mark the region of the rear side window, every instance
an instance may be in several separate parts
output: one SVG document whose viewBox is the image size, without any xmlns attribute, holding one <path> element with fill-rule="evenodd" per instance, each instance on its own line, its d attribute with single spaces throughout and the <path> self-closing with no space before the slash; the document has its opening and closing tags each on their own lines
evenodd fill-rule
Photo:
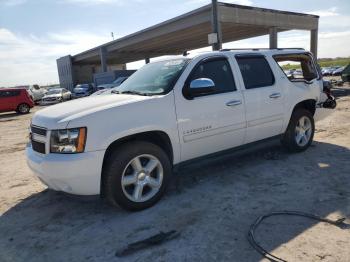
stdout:
<svg viewBox="0 0 350 262">
<path fill-rule="evenodd" d="M 11 97 L 19 96 L 20 95 L 20 91 L 18 90 L 13 90 L 9 91 L 0 91 L 0 98 Z"/>
<path fill-rule="evenodd" d="M 247 57 L 241 56 L 236 56 L 237 61 L 241 72 L 246 89 L 250 89 L 264 87 L 274 85 L 275 79 L 271 69 L 266 59 L 262 56 L 250 56 L 252 57 L 246 56 Z"/>
<path fill-rule="evenodd" d="M 236 91 L 236 88 L 231 68 L 226 58 L 212 58 L 212 59 L 201 61 L 195 68 L 192 72 L 188 81 L 188 86 L 194 79 L 205 78 L 209 78 L 214 82 L 215 86 L 215 94 L 227 92 Z"/>
<path fill-rule="evenodd" d="M 314 65 L 312 57 L 307 54 L 289 54 L 287 55 L 275 55 L 274 58 L 275 60 L 287 76 L 290 81 L 310 81 L 314 79 L 318 78 L 317 68 Z"/>
</svg>

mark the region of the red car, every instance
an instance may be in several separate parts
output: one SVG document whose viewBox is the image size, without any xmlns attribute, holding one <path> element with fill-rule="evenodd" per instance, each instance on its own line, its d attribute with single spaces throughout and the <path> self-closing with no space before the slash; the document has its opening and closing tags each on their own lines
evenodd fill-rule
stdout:
<svg viewBox="0 0 350 262">
<path fill-rule="evenodd" d="M 0 91 L 0 112 L 16 111 L 16 112 L 20 114 L 24 114 L 29 113 L 30 109 L 34 106 L 34 102 L 33 101 L 30 97 L 28 93 L 25 89 L 5 88 L 1 88 Z"/>
</svg>

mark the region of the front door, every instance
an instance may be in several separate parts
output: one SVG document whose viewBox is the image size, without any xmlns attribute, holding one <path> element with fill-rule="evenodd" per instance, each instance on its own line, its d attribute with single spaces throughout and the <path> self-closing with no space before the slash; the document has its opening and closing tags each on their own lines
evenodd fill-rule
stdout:
<svg viewBox="0 0 350 262">
<path fill-rule="evenodd" d="M 184 80 L 183 89 L 179 88 L 175 91 L 176 107 L 179 135 L 181 147 L 181 160 L 184 161 L 237 146 L 241 145 L 244 139 L 246 123 L 245 121 L 244 102 L 242 94 L 238 88 L 232 71 L 233 65 L 227 56 L 216 56 L 203 59 L 198 58 L 189 65 L 189 76 Z M 197 79 L 209 79 L 213 81 L 215 86 L 211 92 L 188 96 L 183 94 L 191 93 L 191 82 Z"/>
</svg>

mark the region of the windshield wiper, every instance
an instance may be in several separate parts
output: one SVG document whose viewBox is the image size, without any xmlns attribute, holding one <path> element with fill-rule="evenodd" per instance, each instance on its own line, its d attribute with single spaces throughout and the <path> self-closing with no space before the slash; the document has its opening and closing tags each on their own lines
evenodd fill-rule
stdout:
<svg viewBox="0 0 350 262">
<path fill-rule="evenodd" d="M 134 91 L 128 90 L 130 91 L 118 92 L 121 94 L 128 94 L 137 95 L 146 96 L 150 96 L 153 94 L 144 93 L 136 91 Z"/>
<path fill-rule="evenodd" d="M 135 95 L 146 96 L 150 96 L 154 95 L 150 93 L 144 93 L 136 91 L 128 90 L 130 91 L 123 91 L 123 92 L 116 90 L 112 90 L 111 93 L 116 94 L 128 94 Z"/>
</svg>

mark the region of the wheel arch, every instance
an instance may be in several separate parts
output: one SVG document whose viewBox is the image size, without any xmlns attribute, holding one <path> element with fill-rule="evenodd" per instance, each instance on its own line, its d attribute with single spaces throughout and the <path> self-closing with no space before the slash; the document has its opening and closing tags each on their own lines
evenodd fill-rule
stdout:
<svg viewBox="0 0 350 262">
<path fill-rule="evenodd" d="M 129 142 L 134 141 L 144 141 L 152 143 L 158 146 L 163 149 L 168 156 L 172 165 L 174 162 L 174 155 L 173 146 L 170 138 L 168 134 L 163 131 L 155 130 L 153 131 L 149 131 L 137 133 L 120 138 L 114 141 L 107 147 L 103 160 L 101 176 L 101 187 L 100 192 L 103 197 L 103 189 L 102 191 L 104 180 L 104 170 L 105 164 L 112 152 L 122 145 Z"/>
<path fill-rule="evenodd" d="M 316 100 L 314 99 L 306 99 L 296 104 L 293 109 L 292 114 L 298 109 L 304 109 L 308 110 L 314 117 L 314 115 L 316 111 Z"/>
<path fill-rule="evenodd" d="M 286 116 L 283 127 L 283 134 L 287 129 L 289 124 L 292 116 L 295 111 L 299 109 L 305 109 L 309 111 L 314 117 L 314 115 L 316 111 L 316 100 L 311 98 L 310 98 L 300 101 L 294 105 L 294 107 L 291 106 Z"/>
<path fill-rule="evenodd" d="M 19 111 L 19 107 L 24 104 L 28 106 L 29 107 L 29 111 L 28 112 L 30 111 L 30 108 L 32 108 L 30 104 L 26 102 L 22 102 L 24 101 L 20 102 L 17 104 L 15 111 L 16 110 L 18 113 Z"/>
</svg>

